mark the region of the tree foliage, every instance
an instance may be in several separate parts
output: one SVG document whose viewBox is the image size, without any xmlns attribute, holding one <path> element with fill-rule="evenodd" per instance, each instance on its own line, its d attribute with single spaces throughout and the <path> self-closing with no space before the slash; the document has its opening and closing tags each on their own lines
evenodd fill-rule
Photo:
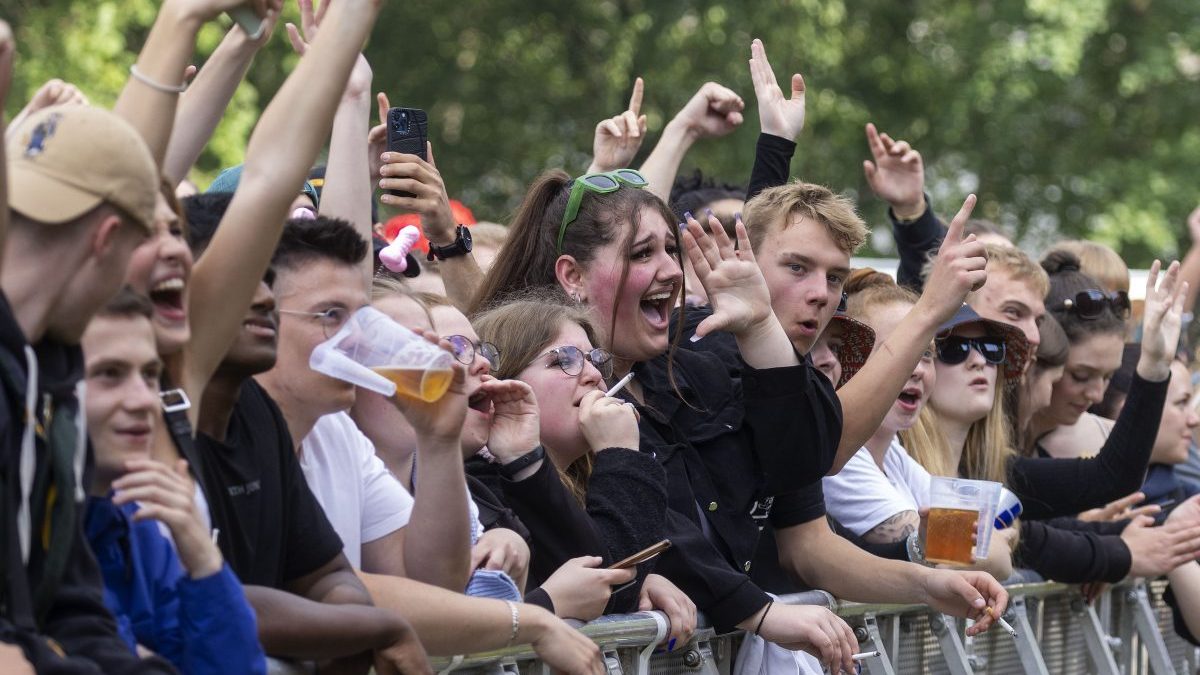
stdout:
<svg viewBox="0 0 1200 675">
<path fill-rule="evenodd" d="M 696 146 L 684 165 L 727 180 L 745 181 L 752 159 L 757 122 L 747 65 L 751 37 L 762 37 L 781 81 L 794 69 L 805 73 L 810 113 L 793 168 L 796 175 L 858 194 L 867 219 L 880 222 L 884 207 L 867 192 L 860 165 L 867 154 L 862 128 L 867 121 L 914 144 L 926 156 L 931 194 L 940 211 L 952 212 L 968 189 L 980 193 L 978 214 L 1006 225 L 1033 247 L 1062 236 L 1082 236 L 1114 244 L 1135 264 L 1180 250 L 1184 217 L 1198 201 L 1192 184 L 1200 172 L 1200 136 L 1195 111 L 1200 109 L 1200 23 L 1192 0 L 910 0 L 810 0 L 689 2 L 665 0 L 597 0 L 587 3 L 499 0 L 453 3 L 414 0 L 387 3 L 367 52 L 375 72 L 375 87 L 389 92 L 393 104 L 428 109 L 436 157 L 449 187 L 482 217 L 504 220 L 538 172 L 556 166 L 577 173 L 587 167 L 595 122 L 622 111 L 634 76 L 644 76 L 651 134 L 643 156 L 663 125 L 704 80 L 717 80 L 742 94 L 748 104 L 745 126 L 730 137 Z M 0 0 L 5 15 L 17 28 L 20 55 L 16 99 L 53 75 L 72 80 L 100 104 L 112 103 L 155 12 L 155 0 Z M 279 35 L 258 59 L 198 169 L 200 183 L 222 166 L 238 162 L 253 121 L 296 59 Z M 212 25 L 202 33 L 200 60 L 215 47 L 222 29 Z"/>
</svg>

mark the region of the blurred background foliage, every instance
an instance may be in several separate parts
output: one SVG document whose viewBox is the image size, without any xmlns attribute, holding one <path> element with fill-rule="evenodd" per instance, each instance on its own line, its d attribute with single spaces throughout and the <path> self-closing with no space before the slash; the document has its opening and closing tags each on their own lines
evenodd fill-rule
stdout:
<svg viewBox="0 0 1200 675">
<path fill-rule="evenodd" d="M 926 158 L 929 189 L 940 212 L 952 213 L 968 190 L 979 192 L 978 214 L 1004 224 L 1033 251 L 1055 237 L 1082 236 L 1114 245 L 1136 266 L 1187 247 L 1185 217 L 1200 199 L 1194 186 L 1200 174 L 1200 9 L 1193 0 L 819 0 L 738 1 L 598 0 L 588 2 L 485 0 L 457 3 L 412 0 L 388 2 L 367 50 L 377 89 L 388 92 L 394 105 L 427 108 L 436 157 L 449 189 L 484 219 L 505 221 L 533 177 L 550 166 L 580 173 L 589 163 L 592 131 L 598 120 L 623 111 L 634 76 L 644 76 L 650 131 L 643 158 L 666 122 L 705 80 L 718 80 L 747 100 L 746 123 L 734 135 L 697 144 L 682 167 L 736 183 L 747 180 L 758 124 L 747 64 L 751 37 L 762 37 L 781 83 L 799 69 L 808 84 L 808 120 L 793 167 L 794 174 L 857 195 L 869 222 L 883 223 L 884 206 L 867 191 L 860 166 L 867 153 L 862 127 L 869 121 L 916 146 Z M 17 31 L 19 58 L 11 113 L 50 76 L 73 81 L 97 103 L 111 105 L 155 14 L 158 0 L 0 0 L 0 9 Z M 281 27 L 256 62 L 193 176 L 203 188 L 219 168 L 241 161 L 242 149 L 260 110 L 296 61 Z M 228 21 L 205 28 L 195 63 L 201 64 L 228 26 Z M 879 254 L 891 252 L 887 228 L 880 228 L 872 244 Z M 284 18 L 296 21 L 297 9 L 289 4 Z"/>
</svg>

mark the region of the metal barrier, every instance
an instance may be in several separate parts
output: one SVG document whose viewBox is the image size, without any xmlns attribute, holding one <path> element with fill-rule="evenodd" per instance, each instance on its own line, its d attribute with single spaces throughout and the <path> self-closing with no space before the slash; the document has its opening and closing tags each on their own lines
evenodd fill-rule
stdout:
<svg viewBox="0 0 1200 675">
<path fill-rule="evenodd" d="M 1076 587 L 1053 583 L 1009 585 L 1010 605 L 1005 617 L 1017 631 L 1016 639 L 998 628 L 974 639 L 965 636 L 965 621 L 932 612 L 924 605 L 876 605 L 835 601 L 830 595 L 817 591 L 781 597 L 780 602 L 828 606 L 851 625 L 864 651 L 878 651 L 880 656 L 863 660 L 863 672 L 872 675 L 948 674 L 965 675 L 969 673 L 1059 675 L 1098 673 L 1105 675 L 1191 675 L 1200 667 L 1200 650 L 1174 634 L 1170 609 L 1160 600 L 1166 581 L 1134 581 L 1116 586 L 1093 605 L 1086 605 Z M 717 635 L 702 623 L 692 641 L 668 654 L 655 648 L 670 631 L 665 616 L 656 611 L 603 617 L 579 628 L 599 645 L 611 675 L 679 675 L 683 674 L 724 675 L 731 673 L 743 635 L 739 633 Z M 549 673 L 527 644 L 503 650 L 434 660 L 434 670 L 443 673 Z"/>
</svg>

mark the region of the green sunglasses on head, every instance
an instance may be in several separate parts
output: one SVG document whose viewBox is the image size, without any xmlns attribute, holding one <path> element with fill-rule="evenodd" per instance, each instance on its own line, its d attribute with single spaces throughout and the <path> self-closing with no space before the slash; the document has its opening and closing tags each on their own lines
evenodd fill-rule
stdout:
<svg viewBox="0 0 1200 675">
<path fill-rule="evenodd" d="M 622 184 L 641 189 L 647 186 L 648 182 L 638 171 L 631 169 L 619 169 L 615 171 L 586 174 L 575 179 L 572 183 L 569 199 L 557 237 L 557 250 L 561 255 L 563 239 L 568 226 L 577 218 L 580 206 L 585 192 L 589 191 L 599 194 L 605 194 L 617 191 Z"/>
</svg>

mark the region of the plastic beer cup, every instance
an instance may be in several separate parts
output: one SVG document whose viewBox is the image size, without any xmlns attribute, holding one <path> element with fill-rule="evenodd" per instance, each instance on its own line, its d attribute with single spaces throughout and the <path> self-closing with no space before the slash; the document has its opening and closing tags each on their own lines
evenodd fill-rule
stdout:
<svg viewBox="0 0 1200 675">
<path fill-rule="evenodd" d="M 453 356 L 372 307 L 363 307 L 355 312 L 337 334 L 314 349 L 310 357 L 310 367 L 316 371 L 372 390 L 387 396 L 401 395 L 429 402 L 437 401 L 445 394 L 453 378 Z"/>
<path fill-rule="evenodd" d="M 1001 483 L 942 477 L 932 477 L 930 487 L 930 504 L 925 543 L 925 558 L 931 562 L 970 566 L 977 559 L 987 558 L 997 505 L 1002 487 Z"/>
</svg>

